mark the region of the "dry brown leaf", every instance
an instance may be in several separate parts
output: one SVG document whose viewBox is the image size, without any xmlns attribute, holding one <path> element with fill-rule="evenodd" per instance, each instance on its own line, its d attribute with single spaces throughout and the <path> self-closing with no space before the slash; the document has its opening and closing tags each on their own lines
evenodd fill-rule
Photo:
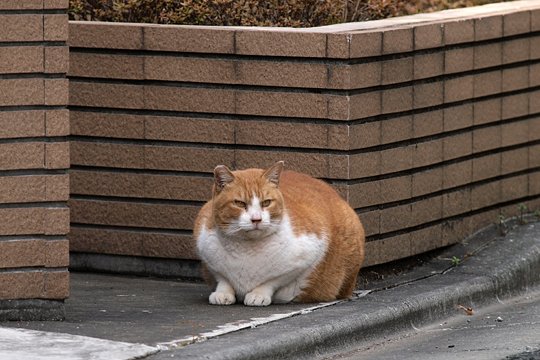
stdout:
<svg viewBox="0 0 540 360">
<path fill-rule="evenodd" d="M 462 305 L 458 305 L 457 308 L 463 310 L 466 314 L 466 315 L 471 316 L 475 313 L 474 312 L 472 308 L 470 307 L 466 307 Z"/>
</svg>

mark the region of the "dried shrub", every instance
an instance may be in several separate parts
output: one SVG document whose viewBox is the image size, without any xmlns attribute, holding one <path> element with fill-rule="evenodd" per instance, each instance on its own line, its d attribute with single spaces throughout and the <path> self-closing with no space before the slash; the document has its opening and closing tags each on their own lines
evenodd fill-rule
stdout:
<svg viewBox="0 0 540 360">
<path fill-rule="evenodd" d="M 484 4 L 490 2 L 498 2 L 502 0 L 415 0 L 411 1 L 393 0 L 235 0 L 70 0 L 69 16 L 73 20 L 105 21 L 118 22 L 134 22 L 168 24 L 217 25 L 230 26 L 265 26 L 310 27 L 346 22 L 371 20 L 431 11 Z"/>
</svg>

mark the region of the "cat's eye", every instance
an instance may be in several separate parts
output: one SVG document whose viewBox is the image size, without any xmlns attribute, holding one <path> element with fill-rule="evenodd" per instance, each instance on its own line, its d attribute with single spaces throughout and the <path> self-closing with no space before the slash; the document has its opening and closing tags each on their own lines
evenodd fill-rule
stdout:
<svg viewBox="0 0 540 360">
<path fill-rule="evenodd" d="M 271 206 L 269 205 L 273 202 L 272 201 L 271 199 L 266 199 L 268 200 L 265 200 L 261 203 L 262 207 L 266 207 Z"/>
<path fill-rule="evenodd" d="M 234 205 L 241 208 L 245 209 L 247 206 L 248 205 L 244 202 L 239 200 L 234 200 Z"/>
</svg>

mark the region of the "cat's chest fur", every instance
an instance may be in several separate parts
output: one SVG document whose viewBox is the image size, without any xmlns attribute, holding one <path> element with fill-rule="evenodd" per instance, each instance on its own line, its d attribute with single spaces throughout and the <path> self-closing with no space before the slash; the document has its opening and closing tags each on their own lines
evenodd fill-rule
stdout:
<svg viewBox="0 0 540 360">
<path fill-rule="evenodd" d="M 281 278 L 281 282 L 276 290 L 289 286 L 292 290 L 284 291 L 290 299 L 279 299 L 283 301 L 290 301 L 297 295 L 303 287 L 308 275 L 324 256 L 327 250 L 327 241 L 321 236 L 307 233 L 296 235 L 288 217 L 284 216 L 278 230 L 273 234 L 261 239 L 237 239 L 224 237 L 215 229 L 208 228 L 204 225 L 197 239 L 197 244 L 200 256 L 211 268 L 213 272 L 227 279 L 233 287 L 240 300 L 248 293 L 258 286 L 272 279 Z"/>
</svg>

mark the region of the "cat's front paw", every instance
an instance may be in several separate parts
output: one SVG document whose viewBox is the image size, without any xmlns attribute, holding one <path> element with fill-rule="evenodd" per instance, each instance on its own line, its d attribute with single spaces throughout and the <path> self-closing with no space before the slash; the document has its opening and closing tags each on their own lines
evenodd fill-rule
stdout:
<svg viewBox="0 0 540 360">
<path fill-rule="evenodd" d="M 272 300 L 271 296 L 267 296 L 267 295 L 254 292 L 251 292 L 245 295 L 244 304 L 248 306 L 266 306 L 270 305 Z"/>
<path fill-rule="evenodd" d="M 209 303 L 213 305 L 230 305 L 235 303 L 236 301 L 235 295 L 231 293 L 221 292 L 212 292 L 209 298 Z"/>
</svg>

